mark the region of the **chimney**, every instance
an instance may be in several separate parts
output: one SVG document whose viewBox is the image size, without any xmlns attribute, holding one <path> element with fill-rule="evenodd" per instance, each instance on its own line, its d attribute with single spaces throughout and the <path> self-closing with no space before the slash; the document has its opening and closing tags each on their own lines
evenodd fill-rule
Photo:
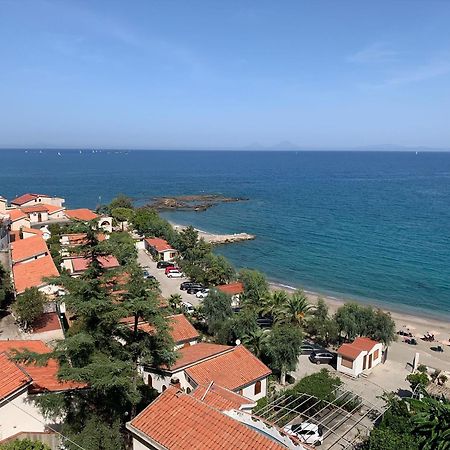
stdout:
<svg viewBox="0 0 450 450">
<path fill-rule="evenodd" d="M 170 385 L 179 388 L 177 389 L 181 389 L 181 385 L 179 379 L 177 378 L 171 378 L 170 383 Z"/>
</svg>

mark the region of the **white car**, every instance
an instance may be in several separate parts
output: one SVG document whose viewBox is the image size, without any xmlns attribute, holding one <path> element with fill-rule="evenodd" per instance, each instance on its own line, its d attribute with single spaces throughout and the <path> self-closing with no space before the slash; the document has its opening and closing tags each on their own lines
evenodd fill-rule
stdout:
<svg viewBox="0 0 450 450">
<path fill-rule="evenodd" d="M 209 293 L 209 289 L 204 289 L 196 293 L 196 297 L 202 299 L 207 297 Z"/>
<path fill-rule="evenodd" d="M 323 436 L 322 427 L 312 423 L 306 422 L 302 422 L 304 423 L 286 425 L 283 431 L 290 435 L 297 437 L 300 441 L 306 444 L 311 444 L 317 446 L 323 443 Z"/>
<path fill-rule="evenodd" d="M 183 311 L 184 312 L 188 314 L 192 314 L 196 311 L 195 310 L 193 306 L 190 302 L 189 302 L 184 301 L 180 303 L 180 306 Z"/>
<path fill-rule="evenodd" d="M 183 273 L 178 270 L 174 269 L 176 270 L 172 270 L 168 271 L 167 276 L 169 278 L 181 278 L 183 277 Z"/>
</svg>

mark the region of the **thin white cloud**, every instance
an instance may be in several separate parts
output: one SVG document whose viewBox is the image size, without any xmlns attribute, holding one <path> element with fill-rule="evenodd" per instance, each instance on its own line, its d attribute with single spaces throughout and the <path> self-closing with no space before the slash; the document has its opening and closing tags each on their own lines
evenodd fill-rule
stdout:
<svg viewBox="0 0 450 450">
<path fill-rule="evenodd" d="M 347 57 L 347 60 L 354 63 L 367 64 L 373 64 L 391 62 L 395 61 L 397 59 L 398 53 L 387 45 L 386 43 L 380 42 L 376 42 L 353 54 Z"/>
</svg>

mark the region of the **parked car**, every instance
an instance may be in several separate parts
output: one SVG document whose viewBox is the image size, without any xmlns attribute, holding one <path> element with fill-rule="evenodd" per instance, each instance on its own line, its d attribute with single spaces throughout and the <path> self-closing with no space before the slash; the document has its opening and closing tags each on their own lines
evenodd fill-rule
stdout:
<svg viewBox="0 0 450 450">
<path fill-rule="evenodd" d="M 151 277 L 151 275 L 148 270 L 144 269 L 143 271 L 143 275 L 144 279 L 147 279 Z"/>
<path fill-rule="evenodd" d="M 301 346 L 301 355 L 309 355 L 313 352 L 316 351 L 327 351 L 318 345 L 317 344 L 305 341 Z"/>
<path fill-rule="evenodd" d="M 202 299 L 207 297 L 209 293 L 209 289 L 204 289 L 200 291 L 199 291 L 196 293 L 196 297 Z"/>
<path fill-rule="evenodd" d="M 205 287 L 199 283 L 194 282 L 190 281 L 186 281 L 180 284 L 180 289 L 183 290 L 187 290 L 193 288 L 199 288 L 203 289 Z"/>
<path fill-rule="evenodd" d="M 187 289 L 187 293 L 190 294 L 196 294 L 204 290 L 204 286 L 195 286 Z"/>
<path fill-rule="evenodd" d="M 181 278 L 183 277 L 183 273 L 177 269 L 171 269 L 173 270 L 169 270 L 166 274 L 168 278 Z"/>
<path fill-rule="evenodd" d="M 300 441 L 306 444 L 310 444 L 316 446 L 322 444 L 323 440 L 323 430 L 321 426 L 308 422 L 302 422 L 304 423 L 287 425 L 284 429 L 285 432 L 290 435 L 299 438 Z"/>
<path fill-rule="evenodd" d="M 167 275 L 170 270 L 179 270 L 179 268 L 172 264 L 172 265 L 165 268 L 165 274 Z"/>
<path fill-rule="evenodd" d="M 273 324 L 273 318 L 269 317 L 259 317 L 256 319 L 257 325 L 261 328 L 270 328 Z"/>
<path fill-rule="evenodd" d="M 184 313 L 189 314 L 193 314 L 195 311 L 193 305 L 189 302 L 184 301 L 180 303 L 180 307 Z"/>
<path fill-rule="evenodd" d="M 309 356 L 309 360 L 313 363 L 318 364 L 318 365 L 323 363 L 328 364 L 329 364 L 335 360 L 336 356 L 336 355 L 326 350 L 314 350 Z"/>
<path fill-rule="evenodd" d="M 157 268 L 160 269 L 164 269 L 171 266 L 174 266 L 174 263 L 169 261 L 158 261 L 157 264 Z"/>
</svg>

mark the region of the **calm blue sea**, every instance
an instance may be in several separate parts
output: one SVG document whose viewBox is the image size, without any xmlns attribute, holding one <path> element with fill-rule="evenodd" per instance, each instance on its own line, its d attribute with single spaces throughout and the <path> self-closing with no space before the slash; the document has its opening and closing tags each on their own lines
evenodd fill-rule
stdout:
<svg viewBox="0 0 450 450">
<path fill-rule="evenodd" d="M 265 272 L 271 280 L 341 297 L 373 301 L 400 310 L 450 318 L 450 153 L 362 152 L 224 152 L 172 151 L 98 152 L 61 151 L 61 156 L 55 151 L 2 151 L 0 155 L 0 195 L 11 198 L 24 192 L 43 192 L 63 196 L 68 207 L 94 207 L 100 202 L 108 202 L 118 193 L 124 193 L 142 202 L 151 196 L 208 193 L 250 197 L 248 202 L 220 205 L 202 213 L 184 212 L 165 214 L 170 220 L 184 224 L 190 223 L 204 230 L 216 232 L 249 232 L 258 236 L 255 241 L 225 246 L 218 249 L 238 267 L 255 267 Z"/>
</svg>

